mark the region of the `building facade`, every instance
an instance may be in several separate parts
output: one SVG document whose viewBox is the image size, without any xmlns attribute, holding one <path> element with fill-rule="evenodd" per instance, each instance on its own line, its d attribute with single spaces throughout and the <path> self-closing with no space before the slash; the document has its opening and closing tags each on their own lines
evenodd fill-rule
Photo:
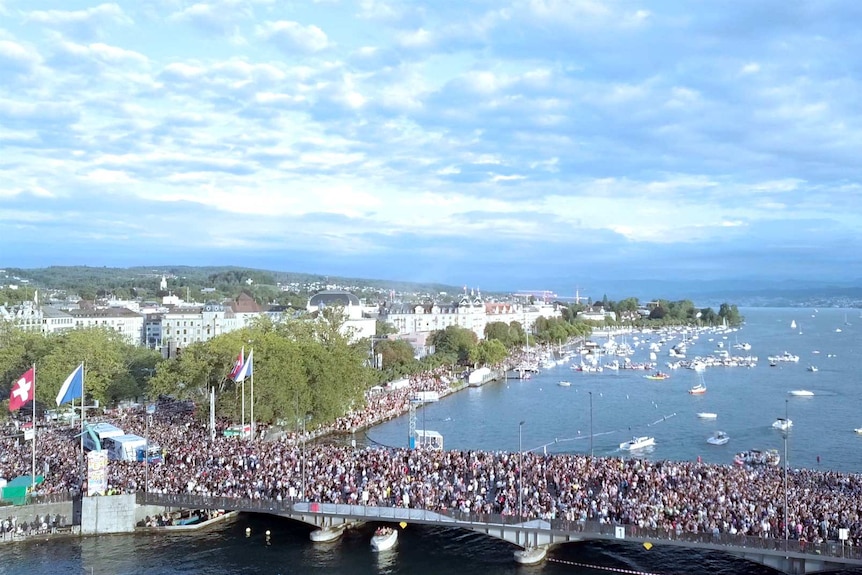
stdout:
<svg viewBox="0 0 862 575">
<path fill-rule="evenodd" d="M 466 290 L 457 303 L 441 304 L 431 302 L 419 304 L 411 303 L 393 304 L 382 307 L 380 318 L 397 329 L 399 337 L 409 338 L 454 326 L 473 331 L 480 340 L 484 338 L 485 328 L 488 323 L 497 322 L 510 323 L 517 320 L 525 329 L 531 329 L 538 317 L 561 317 L 561 312 L 555 305 L 540 303 L 526 305 L 510 302 L 484 302 L 479 292 L 472 292 L 468 294 Z"/>
</svg>

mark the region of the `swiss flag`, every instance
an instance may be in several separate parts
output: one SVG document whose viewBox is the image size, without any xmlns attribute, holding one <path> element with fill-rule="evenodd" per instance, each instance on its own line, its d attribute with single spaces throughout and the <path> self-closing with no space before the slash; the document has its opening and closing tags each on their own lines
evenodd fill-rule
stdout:
<svg viewBox="0 0 862 575">
<path fill-rule="evenodd" d="M 9 405 L 10 411 L 15 411 L 19 409 L 29 401 L 35 399 L 35 373 L 34 368 L 31 368 L 21 376 L 18 380 L 13 383 L 10 396 Z"/>
</svg>

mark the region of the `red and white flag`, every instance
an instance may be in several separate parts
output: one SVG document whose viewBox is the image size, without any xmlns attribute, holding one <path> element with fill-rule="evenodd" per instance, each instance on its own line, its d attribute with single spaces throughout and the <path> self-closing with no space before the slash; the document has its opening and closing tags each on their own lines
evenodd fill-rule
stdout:
<svg viewBox="0 0 862 575">
<path fill-rule="evenodd" d="M 35 373 L 34 368 L 31 368 L 21 376 L 18 380 L 13 383 L 10 395 L 9 406 L 10 411 L 15 411 L 19 409 L 29 401 L 35 399 Z"/>
<path fill-rule="evenodd" d="M 242 370 L 244 362 L 244 347 L 238 356 L 236 360 L 233 368 L 230 374 L 229 373 L 229 378 L 234 381 L 237 381 L 237 377 Z"/>
</svg>

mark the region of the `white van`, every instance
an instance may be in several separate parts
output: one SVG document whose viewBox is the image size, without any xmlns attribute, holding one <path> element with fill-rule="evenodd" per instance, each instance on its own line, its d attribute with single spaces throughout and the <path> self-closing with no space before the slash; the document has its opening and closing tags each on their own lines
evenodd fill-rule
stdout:
<svg viewBox="0 0 862 575">
<path fill-rule="evenodd" d="M 91 425 L 85 425 L 83 444 L 86 451 L 100 451 L 105 447 L 104 443 L 106 439 L 124 435 L 124 431 L 116 426 L 103 422 Z"/>
<path fill-rule="evenodd" d="M 103 442 L 103 446 L 107 452 L 109 460 L 120 461 L 137 461 L 137 450 L 146 446 L 146 439 L 136 435 L 128 434 L 106 438 Z"/>
</svg>

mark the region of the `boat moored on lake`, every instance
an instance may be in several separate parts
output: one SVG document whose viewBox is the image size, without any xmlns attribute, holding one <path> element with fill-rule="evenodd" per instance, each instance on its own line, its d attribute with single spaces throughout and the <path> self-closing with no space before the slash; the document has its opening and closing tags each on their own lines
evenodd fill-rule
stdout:
<svg viewBox="0 0 862 575">
<path fill-rule="evenodd" d="M 371 541 L 371 545 L 372 551 L 379 552 L 389 550 L 396 544 L 398 537 L 398 532 L 394 528 L 386 526 L 381 526 L 376 529 Z"/>
<path fill-rule="evenodd" d="M 780 455 L 776 449 L 761 450 L 757 449 L 754 449 L 742 452 L 735 455 L 734 462 L 737 465 L 762 466 L 778 466 L 780 462 Z"/>
</svg>

